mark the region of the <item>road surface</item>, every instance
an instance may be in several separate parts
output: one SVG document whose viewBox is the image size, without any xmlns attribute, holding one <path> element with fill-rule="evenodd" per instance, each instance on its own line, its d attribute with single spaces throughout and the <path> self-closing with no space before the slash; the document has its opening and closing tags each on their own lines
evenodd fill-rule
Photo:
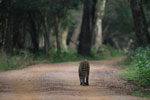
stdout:
<svg viewBox="0 0 150 100">
<path fill-rule="evenodd" d="M 0 74 L 0 100 L 150 100 L 150 99 L 146 99 L 127 95 L 127 93 L 128 87 L 127 87 L 123 85 L 124 81 L 120 79 L 119 78 L 116 74 L 121 71 L 120 69 L 116 67 L 116 63 L 121 59 L 119 58 L 111 60 L 94 61 L 90 61 L 90 75 L 89 86 L 80 86 L 79 84 L 78 71 L 78 66 L 79 62 L 73 62 L 54 64 L 42 64 L 34 65 L 24 69 L 2 72 Z"/>
</svg>

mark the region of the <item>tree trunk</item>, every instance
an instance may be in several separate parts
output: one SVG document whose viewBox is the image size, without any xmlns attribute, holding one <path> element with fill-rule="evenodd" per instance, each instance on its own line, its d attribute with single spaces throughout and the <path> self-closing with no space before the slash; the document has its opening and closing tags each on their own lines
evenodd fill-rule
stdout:
<svg viewBox="0 0 150 100">
<path fill-rule="evenodd" d="M 95 32 L 94 36 L 95 34 L 94 39 L 95 50 L 97 53 L 98 49 L 102 46 L 102 19 L 104 15 L 105 6 L 106 4 L 106 0 L 100 0 L 102 1 L 99 0 L 97 4 L 96 15 L 96 23 L 94 31 Z"/>
<path fill-rule="evenodd" d="M 36 53 L 40 50 L 39 49 L 38 36 L 35 22 L 33 17 L 34 17 L 32 13 L 32 12 L 29 11 L 28 13 L 31 26 L 31 32 L 30 32 L 32 40 L 33 46 L 33 52 Z"/>
<path fill-rule="evenodd" d="M 1 26 L 3 27 L 1 36 L 0 41 L 0 49 L 2 49 L 4 42 L 4 32 L 3 28 L 4 30 L 4 25 Z"/>
<path fill-rule="evenodd" d="M 146 20 L 142 6 L 142 1 L 132 0 L 130 0 L 130 5 L 132 13 L 134 24 L 135 32 L 137 39 L 138 45 L 141 46 L 145 46 L 150 44 L 150 36 L 148 32 L 148 29 Z"/>
<path fill-rule="evenodd" d="M 13 46 L 13 14 L 10 8 L 11 6 L 11 1 L 9 0 L 7 1 L 3 1 L 6 12 L 5 22 L 4 37 L 5 38 L 4 43 L 4 52 L 8 54 L 10 54 L 12 52 Z"/>
<path fill-rule="evenodd" d="M 5 36 L 4 49 L 5 53 L 10 54 L 12 52 L 13 44 L 13 24 L 12 15 L 10 18 L 10 16 L 7 12 L 7 17 L 5 19 L 5 30 L 4 34 L 5 32 Z"/>
<path fill-rule="evenodd" d="M 43 14 L 43 20 L 45 32 L 44 35 L 44 47 L 46 55 L 48 58 L 50 55 L 50 51 L 51 53 L 50 46 L 50 35 L 48 29 L 47 16 L 47 14 Z"/>
<path fill-rule="evenodd" d="M 69 45 L 69 49 L 72 50 L 76 50 L 77 48 L 78 43 L 77 45 L 77 43 L 79 36 L 81 28 L 82 20 L 83 13 L 83 9 L 82 8 L 81 13 L 79 17 L 79 20 L 78 21 L 74 32 L 70 40 Z"/>
<path fill-rule="evenodd" d="M 0 28 L 1 26 L 0 33 L 1 31 L 0 36 L 0 48 L 1 50 L 4 44 L 4 36 L 5 22 L 5 16 L 3 11 L 1 10 L 0 11 L 0 20 L 1 18 L 0 25 L 1 23 Z M 5 9 L 4 7 L 3 0 L 2 3 L 0 5 L 0 9 Z"/>
<path fill-rule="evenodd" d="M 61 50 L 60 41 L 59 29 L 60 23 L 58 17 L 56 17 L 55 29 L 56 39 L 57 49 L 57 53 L 60 54 L 61 54 Z"/>
<path fill-rule="evenodd" d="M 68 50 L 67 43 L 67 38 L 69 29 L 67 28 L 63 30 L 62 31 L 60 35 L 61 35 L 61 48 L 63 48 L 66 52 Z"/>
<path fill-rule="evenodd" d="M 26 36 L 25 30 L 27 29 L 25 29 L 27 24 L 26 24 L 28 20 L 27 17 L 28 17 L 28 13 L 24 13 L 22 18 L 17 18 L 18 15 L 15 15 L 14 18 L 15 23 L 14 24 L 14 31 L 13 42 L 13 46 L 14 48 L 23 49 L 25 48 L 25 34 Z"/>
<path fill-rule="evenodd" d="M 84 0 L 84 9 L 82 23 L 80 35 L 79 39 L 78 54 L 86 56 L 90 56 L 91 54 L 90 50 L 91 52 L 92 39 L 93 31 L 95 23 L 95 13 L 97 0 Z"/>
</svg>

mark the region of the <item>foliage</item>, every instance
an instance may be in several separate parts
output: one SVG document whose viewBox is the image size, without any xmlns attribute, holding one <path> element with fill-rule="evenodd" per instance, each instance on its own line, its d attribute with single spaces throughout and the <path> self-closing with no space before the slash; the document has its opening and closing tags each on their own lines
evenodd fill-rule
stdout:
<svg viewBox="0 0 150 100">
<path fill-rule="evenodd" d="M 93 46 L 91 50 L 92 55 L 90 56 L 82 56 L 77 54 L 77 51 L 66 51 L 64 50 L 65 51 L 61 53 L 63 54 L 57 54 L 57 51 L 55 49 L 53 50 L 52 51 L 51 63 L 63 62 L 74 61 L 79 61 L 84 59 L 93 60 L 108 59 L 112 59 L 110 58 L 121 56 L 123 53 L 109 46 L 104 46 L 100 49 L 103 50 L 98 53 L 95 52 L 95 48 Z"/>
<path fill-rule="evenodd" d="M 126 70 L 117 74 L 123 79 L 128 81 L 127 82 L 127 83 L 124 84 L 126 85 L 131 85 L 131 87 L 133 91 L 134 92 L 130 94 L 132 95 L 142 97 L 150 98 L 149 90 L 150 86 L 150 79 L 149 81 L 150 77 L 150 47 L 144 47 L 146 48 L 141 47 L 139 48 L 138 48 L 134 51 L 127 52 L 126 54 L 127 58 L 123 61 L 119 62 L 119 66 L 124 69 Z"/>
<path fill-rule="evenodd" d="M 28 53 L 30 52 L 24 51 L 20 51 L 20 54 L 12 56 L 8 55 L 7 55 L 4 53 L 0 53 L 0 71 L 10 70 L 14 69 L 23 68 L 28 65 L 35 64 L 33 63 L 32 54 Z"/>
<path fill-rule="evenodd" d="M 102 50 L 108 51 L 103 53 L 101 52 L 97 53 L 93 52 L 96 50 L 91 50 L 92 52 L 92 56 L 81 56 L 77 54 L 77 51 L 69 51 L 63 50 L 62 54 L 58 54 L 56 50 L 57 49 L 53 49 L 51 54 L 53 54 L 48 58 L 44 56 L 44 52 L 42 51 L 41 51 L 37 54 L 33 54 L 30 52 L 26 50 L 22 50 L 16 49 L 13 50 L 13 55 L 6 55 L 5 53 L 1 52 L 0 55 L 0 71 L 4 71 L 8 70 L 17 69 L 23 68 L 33 64 L 44 63 L 55 63 L 64 62 L 75 61 L 79 61 L 84 59 L 93 60 L 110 59 L 114 57 L 116 57 L 116 51 L 118 50 L 111 50 L 113 48 L 105 46 L 103 47 L 106 47 Z M 106 52 L 110 52 L 114 55 L 109 55 L 111 54 Z M 105 49 L 108 48 L 110 49 Z"/>
<path fill-rule="evenodd" d="M 135 40 L 135 36 L 136 37 L 133 33 L 134 29 L 134 26 L 131 12 L 130 8 L 130 4 L 129 4 L 128 0 L 107 0 L 106 4 L 105 13 L 103 19 L 103 40 L 105 44 L 108 44 L 114 47 L 123 50 L 121 49 L 132 48 L 135 44 L 134 45 Z M 132 44 L 131 42 L 132 40 Z"/>
<path fill-rule="evenodd" d="M 12 53 L 11 52 L 14 48 L 23 49 L 30 48 L 28 49 L 33 49 L 39 45 L 37 41 L 39 39 L 39 36 L 42 37 L 46 30 L 49 34 L 52 33 L 56 33 L 54 29 L 55 29 L 56 25 L 56 18 L 59 20 L 57 21 L 60 25 L 61 22 L 60 28 L 61 30 L 65 30 L 65 28 L 68 28 L 70 31 L 70 27 L 72 27 L 72 18 L 70 18 L 71 13 L 70 10 L 76 10 L 81 2 L 80 0 L 32 0 L 34 1 L 28 0 L 23 0 L 25 1 L 17 0 L 0 0 L 0 2 L 2 1 L 5 3 L 0 3 L 0 10 L 1 8 L 0 17 L 0 27 L 1 25 L 0 32 L 0 49 L 3 48 L 7 44 L 2 42 L 4 42 L 4 40 L 7 40 L 13 44 L 10 49 L 8 53 Z M 10 32 L 12 34 L 12 38 L 11 36 L 10 40 L 6 39 L 5 35 L 7 32 L 8 34 L 10 33 L 5 31 L 7 31 L 5 27 L 7 27 L 5 23 L 5 20 L 8 19 L 12 21 L 8 21 L 8 26 L 10 26 L 12 25 L 13 27 Z M 61 34 L 61 31 L 59 31 L 60 33 L 58 34 Z M 8 46 L 5 48 L 8 49 Z M 38 52 L 38 48 L 37 51 L 35 52 Z M 12 22 L 12 23 L 9 22 L 13 21 Z M 35 38 L 38 38 L 37 40 Z M 50 45 L 52 44 L 51 42 Z M 21 47 L 20 45 L 21 43 Z"/>
<path fill-rule="evenodd" d="M 122 79 L 130 81 L 133 80 L 131 81 L 136 81 L 137 79 L 137 73 L 134 71 L 127 71 L 129 72 L 125 71 L 123 72 L 118 73 L 118 74 Z"/>
<path fill-rule="evenodd" d="M 145 47 L 147 48 L 138 48 L 135 53 L 134 59 L 137 69 L 138 67 L 137 71 L 139 76 L 138 79 L 139 80 L 137 84 L 139 86 L 146 87 L 150 87 L 150 47 Z"/>
<path fill-rule="evenodd" d="M 126 61 L 124 61 L 124 64 L 122 63 L 121 67 L 124 68 L 128 69 L 128 72 L 123 72 L 122 76 L 124 77 L 125 76 L 127 80 L 131 80 L 135 81 L 134 84 L 135 85 L 138 87 L 149 88 L 150 88 L 150 48 L 149 46 L 147 47 L 143 47 L 145 48 L 141 47 L 138 48 L 133 52 L 134 51 L 127 53 L 127 57 L 128 57 Z"/>
<path fill-rule="evenodd" d="M 105 54 L 111 56 L 117 56 L 115 57 L 120 56 L 124 55 L 124 52 L 120 50 L 116 49 L 115 48 L 110 46 L 111 45 L 102 45 L 100 49 L 99 48 L 98 53 L 101 53 L 102 55 Z M 94 55 L 98 54 L 97 53 L 94 46 L 93 46 L 91 50 L 92 54 Z"/>
<path fill-rule="evenodd" d="M 104 19 L 105 24 L 108 23 L 109 25 L 109 31 L 108 33 L 114 34 L 115 31 L 118 31 L 122 33 L 127 34 L 131 33 L 133 30 L 133 26 L 131 12 L 129 8 L 130 8 L 129 2 L 126 0 L 108 0 L 106 4 L 106 7 Z"/>
<path fill-rule="evenodd" d="M 143 92 L 145 93 L 141 92 L 136 92 L 132 94 L 132 95 L 140 97 L 149 98 L 150 98 L 150 96 L 149 92 Z"/>
<path fill-rule="evenodd" d="M 150 1 L 148 0 L 143 0 L 144 4 L 143 3 L 144 12 L 146 16 L 146 21 L 147 19 L 148 26 L 150 26 L 150 11 L 149 13 L 150 9 Z"/>
</svg>

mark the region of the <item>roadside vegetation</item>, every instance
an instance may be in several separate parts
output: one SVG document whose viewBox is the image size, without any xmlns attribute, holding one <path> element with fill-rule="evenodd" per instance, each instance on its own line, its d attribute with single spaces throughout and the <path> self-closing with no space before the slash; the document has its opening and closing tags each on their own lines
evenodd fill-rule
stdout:
<svg viewBox="0 0 150 100">
<path fill-rule="evenodd" d="M 43 52 L 42 51 L 37 54 L 34 54 L 26 50 L 14 50 L 14 51 L 13 55 L 8 55 L 3 52 L 0 53 L 0 71 L 5 71 L 9 70 L 18 69 L 26 67 L 30 65 L 42 63 L 55 63 L 64 62 L 75 61 L 79 61 L 85 59 L 92 60 L 96 60 L 109 59 L 123 55 L 123 52 L 121 51 L 119 51 L 109 46 L 103 46 L 102 49 L 100 49 L 99 53 L 96 53 L 93 46 L 92 50 L 91 48 L 92 55 L 90 56 L 82 56 L 77 54 L 77 51 L 65 51 L 60 54 L 57 53 L 57 50 L 53 49 L 51 55 L 53 56 L 49 57 L 44 56 Z"/>
<path fill-rule="evenodd" d="M 124 69 L 126 69 L 126 71 L 119 73 L 119 75 L 122 79 L 127 80 L 127 85 L 131 85 L 131 87 L 133 90 L 134 91 L 132 95 L 143 97 L 149 97 L 150 99 L 150 93 L 149 95 L 150 91 L 150 46 L 146 46 L 148 47 L 140 47 L 135 50 L 136 51 L 131 51 L 127 53 L 127 59 L 126 59 L 123 61 L 119 63 L 120 67 Z"/>
</svg>

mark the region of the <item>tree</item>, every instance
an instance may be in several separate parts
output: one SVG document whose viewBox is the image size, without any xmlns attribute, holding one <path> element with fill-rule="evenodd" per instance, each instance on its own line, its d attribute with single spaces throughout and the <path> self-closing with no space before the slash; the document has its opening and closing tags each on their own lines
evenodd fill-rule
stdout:
<svg viewBox="0 0 150 100">
<path fill-rule="evenodd" d="M 31 32 L 30 32 L 33 45 L 33 52 L 35 53 L 39 51 L 39 45 L 38 40 L 38 36 L 37 32 L 36 25 L 34 18 L 35 18 L 34 13 L 29 11 L 28 13 L 31 27 Z"/>
<path fill-rule="evenodd" d="M 92 41 L 93 31 L 95 23 L 95 16 L 96 6 L 97 0 L 85 0 L 83 1 L 84 5 L 83 16 L 81 30 L 79 38 L 78 54 L 82 55 L 86 55 L 87 56 L 91 55 L 91 51 Z"/>
<path fill-rule="evenodd" d="M 13 46 L 12 48 L 13 44 L 13 25 L 14 21 L 13 20 L 13 16 L 12 9 L 10 9 L 12 5 L 11 4 L 11 0 L 6 0 L 8 1 L 2 1 L 2 2 L 4 5 L 5 13 L 6 11 L 5 15 L 4 30 L 4 40 L 5 38 L 4 43 L 4 49 L 5 53 L 10 54 L 12 51 Z"/>
<path fill-rule="evenodd" d="M 50 55 L 51 50 L 50 49 L 50 33 L 49 35 L 50 31 L 47 29 L 49 29 L 48 26 L 47 13 L 47 12 L 40 14 L 42 15 L 43 23 L 44 31 L 45 29 L 44 36 L 44 49 L 47 57 L 51 56 Z"/>
<path fill-rule="evenodd" d="M 103 35 L 103 44 L 106 45 L 110 45 L 118 49 L 124 50 L 128 50 L 135 47 L 136 42 L 135 41 L 136 36 L 135 35 L 133 31 L 134 31 L 133 29 L 134 25 L 132 21 L 133 20 L 132 17 L 131 13 L 130 4 L 128 0 L 107 0 L 105 9 L 105 13 L 102 21 Z"/>
<path fill-rule="evenodd" d="M 69 45 L 69 49 L 72 50 L 76 50 L 77 48 L 78 43 L 77 45 L 77 43 L 79 38 L 81 27 L 82 21 L 83 17 L 82 19 L 83 15 L 83 7 L 82 7 L 78 17 L 77 23 L 76 23 L 74 31 L 70 39 Z"/>
<path fill-rule="evenodd" d="M 68 13 L 70 9 L 76 9 L 80 0 L 35 0 L 37 1 L 26 0 L 22 1 L 18 0 L 0 0 L 0 48 L 4 48 L 5 53 L 10 53 L 14 48 L 19 49 L 27 49 L 31 50 L 32 49 L 34 53 L 36 53 L 40 50 L 39 43 L 39 36 L 44 36 L 44 52 L 45 50 L 47 56 L 50 56 L 51 49 L 50 37 L 52 34 L 56 36 L 58 53 L 61 53 L 62 49 L 63 48 L 67 49 L 66 41 L 70 26 L 65 23 L 64 25 L 64 20 L 66 20 L 69 15 L 69 13 Z"/>
<path fill-rule="evenodd" d="M 62 31 L 61 29 L 61 48 L 65 50 L 66 52 L 68 50 L 67 43 L 67 38 L 69 30 L 68 26 L 66 29 L 65 27 Z"/>
<path fill-rule="evenodd" d="M 61 47 L 60 44 L 61 46 L 60 40 L 60 36 L 59 31 L 60 23 L 61 23 L 59 18 L 57 17 L 59 16 L 56 16 L 56 20 L 54 21 L 56 21 L 55 26 L 55 31 L 56 37 L 57 49 L 57 53 L 60 54 L 61 52 Z"/>
<path fill-rule="evenodd" d="M 66 18 L 70 15 L 69 10 L 72 9 L 76 9 L 79 2 L 78 0 L 52 0 L 51 6 L 50 6 L 52 10 L 52 16 L 54 16 L 54 20 L 55 22 L 53 23 L 54 27 L 54 32 L 56 36 L 57 52 L 58 53 L 60 54 L 62 51 L 62 49 L 66 49 L 67 48 L 66 45 L 66 41 L 68 33 L 67 32 L 69 31 L 68 27 L 69 29 L 69 25 L 67 25 L 68 21 L 68 18 Z M 61 39 L 63 38 L 64 40 Z"/>
<path fill-rule="evenodd" d="M 134 23 L 135 34 L 136 34 L 138 44 L 140 45 L 138 46 L 145 46 L 150 44 L 150 34 L 149 36 L 148 28 L 145 16 L 142 5 L 142 0 L 130 0 L 130 5 L 132 13 L 132 15 Z"/>
<path fill-rule="evenodd" d="M 98 1 L 96 9 L 96 24 L 94 30 L 95 28 L 94 33 L 95 33 L 94 40 L 95 50 L 97 53 L 98 49 L 102 46 L 102 19 L 104 15 L 105 8 L 106 2 L 106 0 L 98 0 Z"/>
</svg>

